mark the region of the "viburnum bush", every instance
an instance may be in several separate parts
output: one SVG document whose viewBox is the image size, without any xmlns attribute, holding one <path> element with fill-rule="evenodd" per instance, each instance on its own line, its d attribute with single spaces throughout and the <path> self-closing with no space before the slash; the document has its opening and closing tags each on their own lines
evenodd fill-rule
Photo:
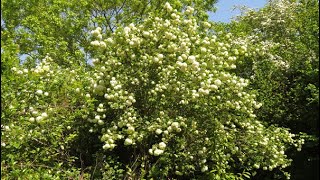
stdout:
<svg viewBox="0 0 320 180">
<path fill-rule="evenodd" d="M 156 178 L 199 179 L 203 178 L 220 179 L 239 179 L 250 178 L 259 169 L 271 171 L 275 169 L 282 171 L 291 164 L 285 153 L 288 147 L 294 146 L 300 149 L 303 141 L 287 129 L 272 126 L 266 127 L 256 118 L 255 111 L 260 108 L 261 104 L 255 100 L 255 94 L 247 88 L 250 80 L 239 77 L 235 74 L 236 64 L 238 60 L 255 52 L 249 51 L 250 43 L 246 41 L 235 43 L 236 38 L 231 34 L 219 34 L 211 30 L 209 22 L 199 21 L 193 17 L 193 8 L 188 6 L 184 12 L 179 12 L 166 3 L 163 8 L 163 12 L 156 16 L 151 15 L 140 24 L 131 24 L 123 28 L 119 27 L 110 37 L 102 38 L 100 27 L 91 32 L 96 39 L 90 43 L 95 48 L 94 71 L 92 78 L 92 97 L 97 100 L 96 107 L 87 120 L 92 123 L 93 132 L 101 133 L 100 139 L 103 143 L 102 147 L 105 151 L 103 175 L 105 179 L 118 178 Z M 288 179 L 289 174 L 284 172 Z"/>
<path fill-rule="evenodd" d="M 92 145 L 84 137 L 94 142 L 94 138 L 91 138 L 89 130 L 90 126 L 86 125 L 86 119 L 92 109 L 93 100 L 85 93 L 88 89 L 89 81 L 89 72 L 85 72 L 83 68 L 64 69 L 54 63 L 53 59 L 48 56 L 34 68 L 25 68 L 22 66 L 12 67 L 9 73 L 1 78 L 1 170 L 2 172 L 1 179 L 8 179 L 17 178 L 28 179 L 32 178 L 37 179 L 45 178 L 49 179 L 74 178 L 79 177 L 81 167 L 76 165 L 80 158 L 80 153 L 85 156 L 82 150 L 82 146 Z"/>
</svg>

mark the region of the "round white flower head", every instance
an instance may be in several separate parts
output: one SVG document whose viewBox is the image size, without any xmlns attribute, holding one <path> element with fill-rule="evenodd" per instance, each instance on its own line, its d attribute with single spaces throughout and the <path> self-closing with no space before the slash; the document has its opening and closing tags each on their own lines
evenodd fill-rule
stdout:
<svg viewBox="0 0 320 180">
<path fill-rule="evenodd" d="M 170 3 L 166 2 L 164 6 L 167 11 L 171 12 L 173 8 L 171 7 Z"/>
<path fill-rule="evenodd" d="M 179 127 L 179 123 L 177 122 L 173 122 L 171 125 L 172 127 L 177 128 Z"/>
<path fill-rule="evenodd" d="M 37 89 L 36 94 L 40 95 L 44 93 L 43 92 L 42 90 L 38 90 Z"/>
<path fill-rule="evenodd" d="M 125 145 L 130 145 L 134 142 L 129 138 L 126 138 L 124 144 Z"/>
<path fill-rule="evenodd" d="M 125 34 L 127 34 L 131 31 L 130 27 L 125 27 L 124 30 Z"/>
<path fill-rule="evenodd" d="M 223 83 L 218 79 L 216 79 L 214 82 L 215 85 L 219 86 Z"/>
<path fill-rule="evenodd" d="M 39 122 L 44 118 L 42 116 L 38 116 L 36 119 L 37 122 Z"/>
<path fill-rule="evenodd" d="M 159 143 L 159 148 L 163 150 L 164 148 L 165 150 L 166 144 L 164 142 L 160 142 L 162 143 Z"/>
<path fill-rule="evenodd" d="M 107 149 L 111 148 L 110 143 L 109 145 L 108 143 L 104 145 L 103 148 L 104 149 L 106 150 Z"/>
<path fill-rule="evenodd" d="M 96 115 L 95 118 L 96 120 L 100 120 L 100 116 L 98 115 Z"/>
<path fill-rule="evenodd" d="M 150 149 L 148 150 L 149 154 L 153 155 L 153 149 Z"/>
<path fill-rule="evenodd" d="M 100 46 L 100 42 L 96 40 L 94 42 L 93 40 L 90 44 L 93 46 Z"/>
<path fill-rule="evenodd" d="M 157 135 L 159 135 L 163 132 L 162 131 L 161 129 L 156 129 L 156 131 L 155 131 Z"/>
<path fill-rule="evenodd" d="M 160 149 L 156 149 L 156 151 L 155 149 L 153 153 L 156 157 L 157 156 L 161 155 L 164 151 Z"/>
<path fill-rule="evenodd" d="M 47 113 L 45 112 L 40 115 L 44 118 L 47 117 L 48 117 Z"/>
<path fill-rule="evenodd" d="M 207 22 L 204 22 L 204 27 L 206 28 L 210 28 L 211 26 L 211 24 Z"/>
<path fill-rule="evenodd" d="M 158 58 L 161 59 L 163 59 L 164 55 L 162 54 L 158 54 Z"/>
<path fill-rule="evenodd" d="M 204 172 L 208 170 L 208 166 L 204 166 L 201 168 L 201 172 Z"/>
<path fill-rule="evenodd" d="M 188 59 L 190 62 L 194 62 L 196 60 L 195 56 L 189 56 Z"/>
<path fill-rule="evenodd" d="M 32 116 L 29 120 L 30 122 L 34 122 L 35 120 L 34 116 L 33 118 Z"/>
<path fill-rule="evenodd" d="M 107 38 L 106 41 L 107 42 L 111 44 L 114 42 L 112 38 Z"/>
<path fill-rule="evenodd" d="M 194 8 L 193 8 L 189 6 L 187 6 L 187 8 L 185 12 L 188 14 L 192 14 L 194 12 Z"/>
<path fill-rule="evenodd" d="M 151 34 L 147 31 L 143 31 L 143 36 L 145 37 L 147 37 Z"/>
<path fill-rule="evenodd" d="M 101 125 L 105 124 L 104 123 L 104 121 L 102 120 L 98 120 L 98 124 Z"/>
<path fill-rule="evenodd" d="M 135 131 L 134 127 L 130 126 L 129 126 L 127 130 L 128 133 L 131 134 Z"/>
</svg>

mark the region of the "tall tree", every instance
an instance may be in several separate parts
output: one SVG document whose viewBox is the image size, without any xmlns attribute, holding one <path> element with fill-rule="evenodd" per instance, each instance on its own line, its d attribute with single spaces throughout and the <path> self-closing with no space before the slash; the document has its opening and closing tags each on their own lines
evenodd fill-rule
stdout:
<svg viewBox="0 0 320 180">
<path fill-rule="evenodd" d="M 70 66 L 70 63 L 85 64 L 90 56 L 89 37 L 89 32 L 98 26 L 101 27 L 106 36 L 110 35 L 119 25 L 125 25 L 133 22 L 137 23 L 142 21 L 151 14 L 157 14 L 160 10 L 165 1 L 156 1 L 152 0 L 148 1 L 137 0 L 133 1 L 121 0 L 110 1 L 100 0 L 91 0 L 87 1 L 83 0 L 74 0 L 68 1 L 64 0 L 40 1 L 13 1 L 5 0 L 1 2 L 2 33 L 3 43 L 2 50 L 7 52 L 7 44 L 9 47 L 11 37 L 15 45 L 19 47 L 17 55 L 21 58 L 21 56 L 28 57 L 26 61 L 31 61 L 30 64 L 35 61 L 40 61 L 49 53 L 59 65 Z M 206 10 L 214 10 L 215 0 L 205 1 L 207 2 L 186 0 L 179 1 L 175 0 L 170 1 L 174 8 L 181 10 L 190 5 L 196 8 L 195 15 L 201 18 L 207 18 Z M 3 57 L 3 62 L 6 62 Z"/>
</svg>

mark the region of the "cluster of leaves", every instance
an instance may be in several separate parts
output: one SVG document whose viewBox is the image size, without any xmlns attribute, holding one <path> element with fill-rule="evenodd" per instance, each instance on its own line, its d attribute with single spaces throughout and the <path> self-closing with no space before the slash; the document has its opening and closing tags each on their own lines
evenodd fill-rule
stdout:
<svg viewBox="0 0 320 180">
<path fill-rule="evenodd" d="M 85 31 L 88 27 L 88 23 L 90 19 L 90 14 L 89 3 L 85 1 L 18 1 L 5 1 L 0 2 L 3 8 L 1 11 L 2 17 L 1 30 L 2 34 L 1 35 L 4 48 L 10 40 L 19 48 L 19 55 L 23 55 L 26 56 L 25 63 L 33 66 L 36 60 L 41 61 L 49 53 L 52 58 L 61 66 L 70 66 L 70 63 L 83 64 L 84 62 L 84 53 L 80 49 L 88 46 L 88 41 L 85 35 Z M 5 62 L 1 67 L 6 66 Z M 3 49 L 7 52 L 6 48 Z"/>
</svg>

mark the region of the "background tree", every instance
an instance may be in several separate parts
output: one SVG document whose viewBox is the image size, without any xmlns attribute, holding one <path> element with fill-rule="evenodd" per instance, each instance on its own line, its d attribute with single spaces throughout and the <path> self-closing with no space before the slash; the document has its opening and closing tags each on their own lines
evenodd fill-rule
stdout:
<svg viewBox="0 0 320 180">
<path fill-rule="evenodd" d="M 71 63 L 85 65 L 90 57 L 90 45 L 89 32 L 97 27 L 101 27 L 105 36 L 109 36 L 118 26 L 126 25 L 133 22 L 137 23 L 148 17 L 150 13 L 156 14 L 159 10 L 165 1 L 133 1 L 121 0 L 112 1 L 96 0 L 92 1 L 76 0 L 67 1 L 63 0 L 45 1 L 9 1 L 5 0 L 1 2 L 2 9 L 1 10 L 1 29 L 3 41 L 2 51 L 10 51 L 5 47 L 11 43 L 10 38 L 18 47 L 17 56 L 25 55 L 29 65 L 35 66 L 34 62 L 41 61 L 48 53 L 59 65 L 69 67 Z M 198 9 L 193 13 L 200 18 L 208 18 L 207 11 L 214 11 L 214 5 L 217 0 L 210 0 L 205 2 L 199 1 L 182 0 L 182 1 L 171 0 L 170 2 L 174 8 L 181 10 L 190 5 Z M 8 62 L 3 60 L 2 67 Z"/>
<path fill-rule="evenodd" d="M 297 179 L 301 171 L 307 170 L 302 167 L 309 167 L 312 165 L 313 169 L 317 168 L 319 161 L 318 153 L 319 123 L 319 35 L 319 5 L 318 1 L 298 1 L 276 0 L 270 2 L 263 8 L 257 11 L 250 10 L 245 12 L 235 21 L 231 23 L 217 26 L 217 30 L 225 30 L 233 33 L 239 37 L 243 37 L 252 36 L 251 43 L 256 45 L 251 48 L 256 53 L 249 55 L 237 64 L 238 68 L 236 73 L 243 77 L 251 79 L 251 88 L 257 90 L 258 100 L 263 103 L 262 108 L 256 113 L 258 118 L 268 123 L 290 128 L 294 132 L 304 132 L 314 136 L 313 140 L 308 141 L 303 150 L 296 158 L 295 170 Z M 269 48 L 269 53 L 264 50 Z M 306 173 L 310 175 L 315 173 Z M 301 164 L 305 166 L 300 167 Z"/>
</svg>

